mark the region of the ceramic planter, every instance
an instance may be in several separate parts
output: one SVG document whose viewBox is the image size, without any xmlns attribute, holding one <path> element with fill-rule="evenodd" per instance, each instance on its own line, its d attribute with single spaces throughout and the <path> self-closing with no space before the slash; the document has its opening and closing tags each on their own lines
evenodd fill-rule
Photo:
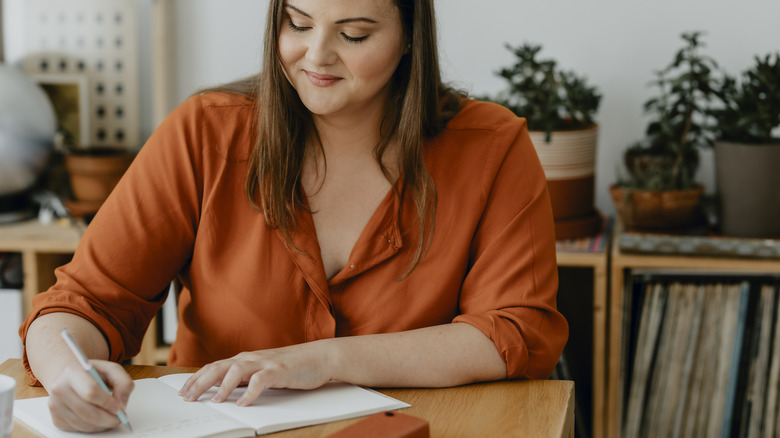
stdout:
<svg viewBox="0 0 780 438">
<path fill-rule="evenodd" d="M 595 234 L 599 231 L 602 219 L 594 207 L 594 190 L 596 153 L 598 134 L 598 125 L 593 125 L 589 129 L 553 132 L 549 142 L 545 142 L 546 132 L 533 131 L 529 133 L 545 173 L 556 225 L 556 238 L 561 239 L 577 238 Z"/>
<path fill-rule="evenodd" d="M 72 153 L 65 156 L 65 163 L 75 201 L 68 202 L 68 207 L 75 216 L 96 212 L 102 203 L 109 195 L 133 160 L 134 154 L 125 150 L 102 148 L 98 149 L 92 149 L 84 153 Z"/>
<path fill-rule="evenodd" d="M 721 232 L 728 236 L 759 238 L 780 238 L 780 139 L 777 143 L 765 144 L 744 144 L 719 141 L 715 143 L 716 173 L 718 192 L 720 199 L 720 212 Z"/>
<path fill-rule="evenodd" d="M 627 189 L 612 185 L 609 190 L 618 213 L 624 225 L 628 229 L 669 230 L 678 229 L 696 225 L 700 220 L 700 215 L 698 209 L 703 192 L 703 186 L 688 190 L 677 190 L 659 191 Z"/>
</svg>

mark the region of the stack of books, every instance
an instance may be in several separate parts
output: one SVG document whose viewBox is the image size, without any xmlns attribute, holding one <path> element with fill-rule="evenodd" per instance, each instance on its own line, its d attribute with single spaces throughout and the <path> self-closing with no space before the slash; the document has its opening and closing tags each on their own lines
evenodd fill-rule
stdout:
<svg viewBox="0 0 780 438">
<path fill-rule="evenodd" d="M 610 217 L 604 217 L 599 231 L 596 235 L 572 239 L 562 239 L 556 240 L 556 251 L 561 252 L 590 253 L 598 253 L 604 251 L 611 235 L 614 219 Z"/>
</svg>

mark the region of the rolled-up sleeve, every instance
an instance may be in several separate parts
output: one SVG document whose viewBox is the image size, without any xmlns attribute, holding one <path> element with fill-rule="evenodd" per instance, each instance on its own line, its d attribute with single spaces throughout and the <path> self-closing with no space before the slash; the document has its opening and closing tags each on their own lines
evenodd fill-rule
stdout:
<svg viewBox="0 0 780 438">
<path fill-rule="evenodd" d="M 486 206 L 470 248 L 470 265 L 462 286 L 459 305 L 461 313 L 453 322 L 464 322 L 475 326 L 493 341 L 506 364 L 508 378 L 548 378 L 559 358 L 568 337 L 568 324 L 557 310 L 556 300 L 558 283 L 553 216 L 544 174 L 526 129 L 524 121 L 517 119 L 501 130 L 512 139 L 510 148 L 493 148 L 500 156 L 485 158 L 494 160 L 499 168 L 491 181 L 485 182 Z M 499 134 L 494 141 L 507 141 Z"/>
</svg>

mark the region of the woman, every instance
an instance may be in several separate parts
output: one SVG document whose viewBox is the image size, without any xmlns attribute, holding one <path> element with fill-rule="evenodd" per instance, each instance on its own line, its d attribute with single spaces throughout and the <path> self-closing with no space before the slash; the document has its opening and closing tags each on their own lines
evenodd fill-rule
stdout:
<svg viewBox="0 0 780 438">
<path fill-rule="evenodd" d="M 497 105 L 469 101 L 440 83 L 432 0 L 273 0 L 267 18 L 263 71 L 256 80 L 195 96 L 174 111 L 151 138 L 88 229 L 71 263 L 58 270 L 58 283 L 38 298 L 22 330 L 30 372 L 52 393 L 51 410 L 58 428 L 93 432 L 119 425 L 114 415 L 129 398 L 133 383 L 117 362 L 136 354 L 148 323 L 161 304 L 168 281 L 177 276 L 184 286 L 179 300 L 179 328 L 168 364 L 204 367 L 185 384 L 180 395 L 192 401 L 215 383 L 221 386 L 214 399 L 221 402 L 238 385 L 248 385 L 238 404 L 250 404 L 265 387 L 314 388 L 333 378 L 366 386 L 448 386 L 500 378 L 548 378 L 567 339 L 567 324 L 555 307 L 557 283 L 552 215 L 543 174 L 522 120 Z M 101 393 L 71 358 L 58 335 L 67 326 L 113 388 L 114 397 Z"/>
</svg>

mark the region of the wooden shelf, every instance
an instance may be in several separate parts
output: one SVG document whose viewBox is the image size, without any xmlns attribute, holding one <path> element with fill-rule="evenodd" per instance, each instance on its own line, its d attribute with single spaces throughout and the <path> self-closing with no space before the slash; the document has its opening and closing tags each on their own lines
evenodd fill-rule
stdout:
<svg viewBox="0 0 780 438">
<path fill-rule="evenodd" d="M 24 280 L 23 299 L 23 314 L 26 315 L 31 309 L 32 298 L 41 291 L 45 290 L 54 283 L 54 269 L 59 266 L 69 261 L 85 229 L 84 223 L 74 223 L 63 226 L 56 223 L 48 225 L 42 225 L 36 220 L 19 223 L 0 226 L 0 252 L 14 252 L 22 254 L 22 260 Z"/>
<path fill-rule="evenodd" d="M 606 351 L 607 329 L 609 250 L 609 243 L 611 236 L 611 227 L 606 227 L 605 233 L 599 237 L 606 240 L 603 247 L 594 251 L 574 251 L 563 249 L 560 245 L 557 251 L 557 263 L 559 267 L 567 267 L 590 268 L 593 272 L 593 324 L 592 331 L 593 335 L 592 410 L 592 437 L 599 437 L 604 436 L 606 415 L 606 366 L 607 356 Z M 582 239 L 584 247 L 586 242 L 591 239 Z"/>
<path fill-rule="evenodd" d="M 771 274 L 780 273 L 780 260 L 728 257 L 710 257 L 625 253 L 620 250 L 618 244 L 621 228 L 617 225 L 611 246 L 611 288 L 608 329 L 609 337 L 607 369 L 607 379 L 606 436 L 611 438 L 620 437 L 620 428 L 619 407 L 621 402 L 620 391 L 621 365 L 623 360 L 624 330 L 624 311 L 625 297 L 624 282 L 634 269 L 656 269 L 676 273 L 690 273 L 734 275 Z"/>
<path fill-rule="evenodd" d="M 0 225 L 0 252 L 12 252 L 21 253 L 24 281 L 22 309 L 23 315 L 27 315 L 32 308 L 32 300 L 35 295 L 46 290 L 55 283 L 54 269 L 69 262 L 86 228 L 84 221 L 64 221 L 45 225 L 36 220 L 31 220 L 19 223 Z M 166 362 L 169 348 L 165 346 L 157 346 L 157 321 L 152 321 L 143 341 L 141 352 L 133 359 L 133 363 L 141 365 L 153 365 Z"/>
</svg>

